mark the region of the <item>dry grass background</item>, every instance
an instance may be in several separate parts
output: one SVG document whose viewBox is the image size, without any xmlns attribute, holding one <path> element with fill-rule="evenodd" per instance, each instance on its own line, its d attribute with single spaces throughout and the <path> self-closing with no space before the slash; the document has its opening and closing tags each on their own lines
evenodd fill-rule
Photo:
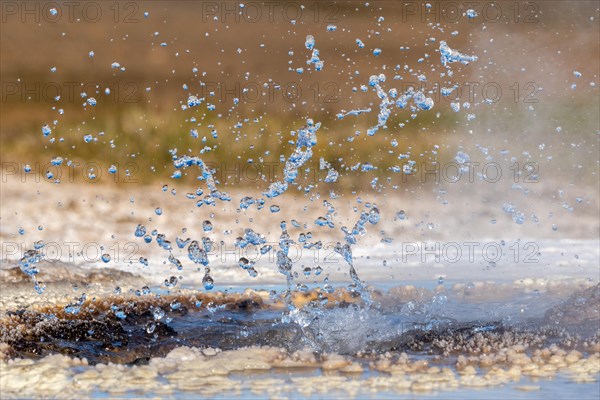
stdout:
<svg viewBox="0 0 600 400">
<path fill-rule="evenodd" d="M 518 157 L 525 150 L 546 168 L 547 176 L 559 174 L 592 183 L 596 174 L 572 175 L 577 163 L 586 159 L 597 167 L 598 87 L 590 87 L 589 81 L 598 82 L 598 8 L 595 2 L 536 2 L 538 23 L 515 23 L 509 2 L 499 2 L 505 17 L 498 23 L 469 22 L 464 16 L 457 24 L 442 19 L 441 30 L 412 16 L 406 21 L 401 1 L 320 3 L 319 23 L 314 21 L 315 3 L 306 2 L 305 16 L 294 25 L 276 12 L 272 22 L 265 16 L 257 23 L 203 20 L 203 2 L 195 1 L 130 2 L 138 9 L 125 8 L 127 3 L 120 3 L 120 21 L 126 11 L 135 10 L 136 23 L 115 22 L 110 2 L 97 2 L 104 13 L 99 22 L 73 21 L 63 17 L 58 23 L 24 21 L 18 16 L 7 16 L 2 25 L 0 70 L 3 92 L 0 128 L 2 162 L 48 162 L 54 155 L 77 161 L 94 161 L 103 165 L 137 163 L 143 181 L 167 180 L 172 170 L 168 149 L 178 148 L 181 153 L 218 143 L 216 150 L 205 155 L 205 160 L 219 164 L 262 159 L 273 162 L 292 151 L 289 131 L 302 126 L 307 116 L 323 123 L 314 159 L 324 158 L 340 169 L 367 160 L 381 169 L 369 175 L 348 171 L 340 185 L 354 189 L 365 186 L 376 175 L 398 179 L 386 169 L 399 163 L 398 154 L 410 154 L 413 160 L 449 161 L 460 147 L 473 155 L 477 144 L 496 150 L 512 149 Z M 409 111 L 400 111 L 389 119 L 387 128 L 368 138 L 364 131 L 375 124 L 378 101 L 374 92 L 352 92 L 373 74 L 386 73 L 388 89 L 401 81 L 392 80 L 396 64 L 425 72 L 430 82 L 442 82 L 438 48 L 440 39 L 468 54 L 477 54 L 480 60 L 468 66 L 454 65 L 454 82 L 497 82 L 504 90 L 500 101 L 492 105 L 480 104 L 468 111 L 477 114 L 477 120 L 467 122 L 465 110 L 455 114 L 445 101 L 401 128 L 397 124 L 411 118 Z M 217 111 L 180 111 L 189 94 L 202 94 L 199 82 L 219 82 L 229 88 L 248 83 L 295 83 L 303 89 L 302 101 L 290 105 L 279 91 L 271 101 L 266 95 L 257 102 L 243 102 L 232 108 L 232 94 L 223 102 L 210 98 Z M 59 102 L 23 98 L 6 92 L 12 84 L 45 87 L 57 83 L 63 90 L 63 99 Z M 99 94 L 87 93 L 100 99 L 97 107 L 82 107 L 83 98 L 66 96 L 67 82 L 95 83 L 101 88 Z M 321 72 L 308 72 L 305 60 L 310 56 L 303 43 L 307 33 L 315 36 L 325 67 Z M 53 136 L 66 138 L 64 143 L 48 144 L 41 134 L 41 125 L 60 120 Z M 338 111 L 370 106 L 375 110 L 371 114 L 337 120 Z M 539 104 L 522 103 L 528 81 L 544 89 L 536 95 Z M 207 145 L 189 136 L 191 114 L 198 118 L 200 135 L 209 137 Z M 324 85 L 333 84 L 336 101 L 329 103 L 314 98 L 315 83 L 325 97 L 330 91 Z M 325 15 L 335 9 L 336 32 L 326 32 Z M 97 143 L 85 145 L 82 138 L 86 133 L 106 132 Z M 116 102 L 101 95 L 105 86 L 119 88 Z M 517 103 L 510 88 L 515 82 L 521 87 Z M 401 69 L 404 81 L 416 82 L 416 78 Z M 211 125 L 219 132 L 218 142 L 210 138 Z M 301 76 L 289 70 L 289 66 L 306 68 Z M 354 39 L 361 38 L 367 47 L 358 50 Z M 347 141 L 357 129 L 363 132 L 352 143 Z M 384 50 L 378 58 L 370 53 L 375 46 Z M 111 69 L 112 62 L 119 62 L 127 71 Z M 560 163 L 546 163 L 548 156 L 561 157 Z M 583 72 L 583 77 L 575 80 L 572 70 Z M 564 135 L 555 135 L 555 126 L 562 126 Z M 431 57 L 423 63 L 416 62 L 426 53 Z M 127 94 L 134 94 L 135 102 L 126 102 Z M 398 148 L 389 146 L 392 139 L 398 140 Z M 570 83 L 578 83 L 578 89 L 570 90 Z M 437 154 L 431 153 L 435 145 L 441 146 Z M 241 129 L 234 126 L 248 118 Z M 57 109 L 64 108 L 65 114 L 59 117 Z M 544 152 L 536 151 L 543 142 Z M 214 2 L 221 8 L 227 2 Z"/>
</svg>

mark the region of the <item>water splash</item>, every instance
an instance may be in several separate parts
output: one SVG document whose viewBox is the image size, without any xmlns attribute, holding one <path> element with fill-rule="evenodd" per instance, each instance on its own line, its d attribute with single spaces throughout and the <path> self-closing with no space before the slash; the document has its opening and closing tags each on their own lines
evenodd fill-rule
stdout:
<svg viewBox="0 0 600 400">
<path fill-rule="evenodd" d="M 446 41 L 440 41 L 439 52 L 440 50 L 440 57 L 442 65 L 446 67 L 446 68 L 450 68 L 449 64 L 457 62 L 467 65 L 471 62 L 477 61 L 478 57 L 474 55 L 469 56 L 449 47 Z"/>
</svg>

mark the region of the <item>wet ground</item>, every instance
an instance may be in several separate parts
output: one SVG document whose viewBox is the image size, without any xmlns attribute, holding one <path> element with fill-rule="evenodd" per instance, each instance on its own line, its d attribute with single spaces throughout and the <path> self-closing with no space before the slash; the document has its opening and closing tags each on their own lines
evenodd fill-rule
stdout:
<svg viewBox="0 0 600 400">
<path fill-rule="evenodd" d="M 542 293 L 522 291 L 509 303 L 483 300 L 482 293 L 492 289 L 491 285 L 471 288 L 471 300 L 466 299 L 455 283 L 446 290 L 440 285 L 432 291 L 411 286 L 372 291 L 374 304 L 366 306 L 359 297 L 342 289 L 330 294 L 315 290 L 304 293 L 294 293 L 292 311 L 276 296 L 266 290 L 207 294 L 191 291 L 174 295 L 115 296 L 109 299 L 86 299 L 74 313 L 72 305 L 33 307 L 8 311 L 0 321 L 2 337 L 2 386 L 4 396 L 71 397 L 83 394 L 134 397 L 143 388 L 158 396 L 186 394 L 264 396 L 297 395 L 334 398 L 342 393 L 360 397 L 393 397 L 392 393 L 430 393 L 452 391 L 454 396 L 477 397 L 476 387 L 491 387 L 495 393 L 537 397 L 558 384 L 566 394 L 576 381 L 579 396 L 592 398 L 599 392 L 598 377 L 600 373 L 600 286 L 577 290 L 565 300 L 558 294 L 569 290 L 568 284 L 559 291 Z M 56 390 L 68 380 L 68 391 Z M 40 386 L 26 384 L 38 381 Z"/>
</svg>

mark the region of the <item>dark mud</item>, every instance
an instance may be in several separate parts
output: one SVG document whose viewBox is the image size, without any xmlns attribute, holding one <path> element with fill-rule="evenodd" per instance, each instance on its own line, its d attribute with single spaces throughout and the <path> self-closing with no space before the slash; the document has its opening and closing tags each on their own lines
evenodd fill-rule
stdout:
<svg viewBox="0 0 600 400">
<path fill-rule="evenodd" d="M 406 352 L 434 357 L 443 357 L 492 353 L 503 348 L 519 346 L 531 351 L 555 344 L 564 349 L 572 349 L 584 352 L 599 341 L 600 323 L 600 285 L 573 294 L 565 301 L 547 310 L 541 317 L 518 323 L 496 320 L 440 319 L 422 319 L 400 314 L 399 307 L 381 306 L 366 310 L 362 304 L 349 302 L 341 295 L 325 307 L 318 307 L 316 300 L 309 301 L 290 322 L 282 322 L 282 304 L 266 301 L 255 293 L 205 296 L 168 296 L 136 301 L 117 297 L 100 301 L 87 301 L 76 314 L 65 312 L 64 307 L 49 307 L 39 310 L 16 310 L 7 312 L 0 322 L 0 336 L 5 357 L 39 358 L 56 353 L 87 359 L 89 363 L 143 364 L 154 357 L 160 357 L 181 346 L 230 350 L 253 346 L 271 346 L 287 349 L 290 353 L 307 347 L 317 354 L 331 351 L 366 359 L 389 352 L 396 353 Z M 301 296 L 309 299 L 323 297 L 314 294 Z"/>
</svg>

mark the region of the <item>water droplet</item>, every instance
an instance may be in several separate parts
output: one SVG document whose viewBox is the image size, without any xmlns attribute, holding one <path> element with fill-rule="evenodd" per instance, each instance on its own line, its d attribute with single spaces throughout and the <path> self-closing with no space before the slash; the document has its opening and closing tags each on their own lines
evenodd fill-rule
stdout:
<svg viewBox="0 0 600 400">
<path fill-rule="evenodd" d="M 214 288 L 214 281 L 212 277 L 207 273 L 206 273 L 202 280 L 202 283 L 204 287 L 206 290 L 210 290 Z"/>
<path fill-rule="evenodd" d="M 46 287 L 46 286 L 43 282 L 35 280 L 34 281 L 34 288 L 37 293 L 41 295 L 45 291 Z"/>
<path fill-rule="evenodd" d="M 46 124 L 42 126 L 42 132 L 45 137 L 49 136 L 52 132 L 51 128 Z"/>
<path fill-rule="evenodd" d="M 147 333 L 150 334 L 151 334 L 155 331 L 156 327 L 156 323 L 152 321 L 151 321 L 146 324 L 146 328 L 145 328 Z"/>
<path fill-rule="evenodd" d="M 470 9 L 466 10 L 465 14 L 469 19 L 473 19 L 477 17 L 478 13 L 473 9 Z"/>
<path fill-rule="evenodd" d="M 177 285 L 178 281 L 178 278 L 174 276 L 172 276 L 168 279 L 165 279 L 164 284 L 169 288 L 171 288 Z"/>
<path fill-rule="evenodd" d="M 152 311 L 153 317 L 156 321 L 158 321 L 162 319 L 165 315 L 165 313 L 163 309 L 157 306 L 155 306 Z"/>
</svg>

